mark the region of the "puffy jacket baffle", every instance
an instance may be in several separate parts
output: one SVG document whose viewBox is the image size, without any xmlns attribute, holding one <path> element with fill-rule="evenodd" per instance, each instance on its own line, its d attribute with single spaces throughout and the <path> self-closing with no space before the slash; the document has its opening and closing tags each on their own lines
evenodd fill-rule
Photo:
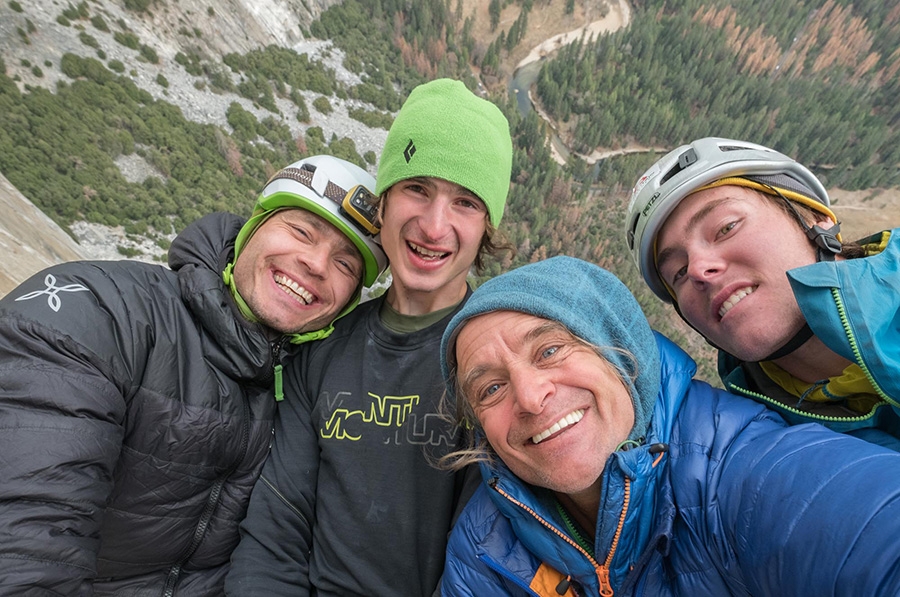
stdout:
<svg viewBox="0 0 900 597">
<path fill-rule="evenodd" d="M 183 595 L 193 597 L 219 595 L 252 487 L 259 474 L 270 443 L 274 416 L 273 371 L 284 351 L 284 340 L 271 342 L 262 326 L 245 321 L 235 308 L 220 275 L 232 253 L 234 239 L 244 220 L 228 214 L 211 214 L 188 226 L 169 248 L 170 268 L 132 261 L 74 262 L 55 266 L 36 274 L 0 301 L 0 595 Z"/>
</svg>

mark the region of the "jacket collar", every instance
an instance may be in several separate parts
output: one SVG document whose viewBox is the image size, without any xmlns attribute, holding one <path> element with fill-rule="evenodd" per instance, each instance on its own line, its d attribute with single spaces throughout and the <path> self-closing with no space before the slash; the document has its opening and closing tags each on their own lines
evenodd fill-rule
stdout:
<svg viewBox="0 0 900 597">
<path fill-rule="evenodd" d="M 900 280 L 900 228 L 865 239 L 862 243 L 874 242 L 886 235 L 891 236 L 882 252 L 862 258 L 812 264 L 786 272 L 803 314 L 815 334 L 832 350 L 857 364 L 862 360 L 878 386 L 892 399 L 900 404 L 900 377 L 891 374 L 900 368 L 897 347 L 898 341 L 887 322 L 894 320 L 900 309 L 900 294 L 896 290 Z M 750 388 L 772 397 L 790 397 L 773 383 L 769 383 L 756 364 L 746 364 L 730 355 L 719 352 L 718 371 L 726 387 Z M 790 417 L 793 422 L 803 422 L 803 415 Z M 846 329 L 852 330 L 852 342 L 848 337 Z M 835 429 L 847 430 L 838 425 L 830 425 Z"/>
<path fill-rule="evenodd" d="M 222 278 L 222 270 L 233 252 L 234 240 L 243 223 L 242 219 L 231 214 L 217 213 L 205 216 L 186 227 L 173 242 L 169 251 L 169 264 L 178 276 L 183 301 L 187 304 L 207 335 L 214 340 L 207 352 L 207 358 L 218 368 L 238 378 L 251 378 L 263 383 L 271 381 L 273 370 L 272 350 L 265 326 L 249 322 L 240 315 Z"/>
<path fill-rule="evenodd" d="M 882 252 L 862 258 L 831 262 L 822 262 L 789 271 L 788 277 L 803 314 L 813 331 L 829 348 L 855 363 L 862 360 L 881 388 L 894 402 L 895 406 L 900 405 L 900 378 L 892 373 L 900 369 L 895 328 L 886 322 L 894 321 L 900 309 L 900 229 L 894 229 L 886 246 Z M 845 326 L 852 330 L 850 339 Z"/>
</svg>

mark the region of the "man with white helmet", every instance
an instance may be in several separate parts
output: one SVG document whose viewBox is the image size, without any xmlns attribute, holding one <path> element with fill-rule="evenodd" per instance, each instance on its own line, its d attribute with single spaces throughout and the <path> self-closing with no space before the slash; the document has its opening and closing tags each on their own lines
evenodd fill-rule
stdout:
<svg viewBox="0 0 900 597">
<path fill-rule="evenodd" d="M 825 187 L 806 167 L 776 151 L 753 143 L 717 138 L 705 138 L 677 148 L 655 163 L 635 184 L 626 219 L 626 242 L 645 281 L 657 296 L 674 306 L 682 318 L 719 350 L 719 373 L 727 390 L 765 402 L 791 423 L 814 422 L 900 450 L 900 375 L 898 316 L 900 309 L 900 235 L 887 230 L 855 243 L 843 243 Z"/>
<path fill-rule="evenodd" d="M 276 173 L 264 187 L 250 221 L 231 214 L 210 214 L 189 225 L 170 246 L 168 267 L 132 261 L 76 262 L 55 266 L 33 276 L 0 301 L 0 570 L 0 594 L 111 595 L 135 594 L 221 596 L 231 552 L 238 543 L 238 526 L 270 445 L 276 401 L 281 399 L 281 362 L 294 345 L 328 336 L 335 320 L 356 306 L 363 284 L 371 284 L 386 266 L 386 258 L 364 215 L 375 180 L 359 167 L 328 155 L 302 160 Z"/>
</svg>

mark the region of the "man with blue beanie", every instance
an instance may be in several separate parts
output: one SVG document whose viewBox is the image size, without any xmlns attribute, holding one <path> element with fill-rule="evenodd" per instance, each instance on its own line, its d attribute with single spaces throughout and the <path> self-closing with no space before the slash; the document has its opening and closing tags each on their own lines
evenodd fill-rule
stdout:
<svg viewBox="0 0 900 597">
<path fill-rule="evenodd" d="M 376 185 L 381 241 L 390 261 L 392 281 L 385 295 L 362 305 L 336 325 L 334 333 L 315 350 L 303 351 L 285 374 L 287 397 L 279 412 L 272 452 L 254 493 L 225 590 L 231 595 L 428 596 L 436 592 L 443 569 L 447 537 L 458 507 L 468 495 L 465 481 L 478 479 L 461 471 L 457 475 L 431 467 L 433 461 L 458 447 L 460 434 L 437 414 L 442 390 L 438 356 L 443 329 L 469 296 L 466 275 L 502 247 L 495 234 L 505 206 L 511 175 L 512 145 L 507 120 L 495 105 L 474 95 L 461 82 L 441 79 L 415 87 L 395 118 L 380 159 Z"/>
<path fill-rule="evenodd" d="M 503 274 L 482 285 L 447 326 L 442 341 L 442 370 L 447 387 L 447 406 L 464 427 L 474 430 L 467 445 L 442 460 L 453 471 L 478 461 L 484 482 L 468 503 L 451 534 L 442 586 L 443 596 L 676 595 L 900 595 L 900 560 L 895 545 L 900 525 L 900 454 L 812 424 L 788 427 L 778 415 L 762 406 L 692 379 L 696 365 L 678 346 L 651 330 L 632 294 L 614 275 L 590 263 L 567 257 L 557 257 Z M 865 495 L 867 507 L 860 507 L 859 495 Z"/>
</svg>

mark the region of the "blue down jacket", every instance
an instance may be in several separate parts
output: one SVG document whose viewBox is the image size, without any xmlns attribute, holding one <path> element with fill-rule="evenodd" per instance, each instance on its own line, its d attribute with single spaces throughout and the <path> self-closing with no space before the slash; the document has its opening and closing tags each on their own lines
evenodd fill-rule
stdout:
<svg viewBox="0 0 900 597">
<path fill-rule="evenodd" d="M 596 559 L 567 538 L 550 494 L 518 480 L 501 462 L 481 466 L 485 482 L 469 502 L 451 536 L 442 588 L 443 596 L 547 595 L 753 596 L 900 595 L 900 553 L 896 548 L 900 518 L 900 454 L 817 425 L 786 426 L 778 415 L 758 404 L 691 379 L 696 368 L 691 358 L 659 334 L 663 383 L 652 417 L 650 435 L 642 446 L 613 454 L 606 465 L 594 549 Z"/>
<path fill-rule="evenodd" d="M 890 236 L 883 252 L 863 258 L 816 263 L 787 272 L 795 297 L 812 330 L 830 349 L 860 366 L 882 399 L 866 414 L 852 412 L 838 404 L 804 402 L 802 410 L 796 406 L 797 398 L 789 395 L 769 381 L 756 364 L 744 363 L 725 353 L 719 354 L 719 373 L 726 387 L 732 392 L 750 396 L 775 409 L 791 423 L 818 422 L 837 431 L 850 433 L 900 451 L 900 228 L 864 239 L 860 244 L 879 243 L 884 235 Z"/>
</svg>

